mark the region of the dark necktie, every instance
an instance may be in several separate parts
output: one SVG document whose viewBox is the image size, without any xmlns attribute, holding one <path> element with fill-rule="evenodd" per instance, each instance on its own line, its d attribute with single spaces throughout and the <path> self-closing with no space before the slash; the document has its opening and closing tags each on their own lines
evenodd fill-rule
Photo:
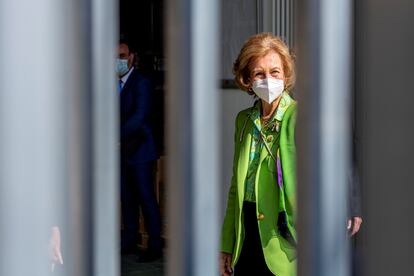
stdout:
<svg viewBox="0 0 414 276">
<path fill-rule="evenodd" d="M 121 94 L 123 81 L 120 79 L 119 78 L 118 87 L 118 93 Z"/>
</svg>

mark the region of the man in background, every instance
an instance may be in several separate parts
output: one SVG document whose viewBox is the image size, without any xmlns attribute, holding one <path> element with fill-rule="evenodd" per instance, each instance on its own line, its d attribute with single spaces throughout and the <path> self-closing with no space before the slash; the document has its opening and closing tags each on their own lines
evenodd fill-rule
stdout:
<svg viewBox="0 0 414 276">
<path fill-rule="evenodd" d="M 120 133 L 121 155 L 121 195 L 123 230 L 121 234 L 121 251 L 125 254 L 137 253 L 139 206 L 141 208 L 149 238 L 147 251 L 139 255 L 138 261 L 143 262 L 153 261 L 161 257 L 161 240 L 160 235 L 161 229 L 160 214 L 153 186 L 154 162 L 157 158 L 156 147 L 150 123 L 150 113 L 152 108 L 153 88 L 150 80 L 141 75 L 133 65 L 134 55 L 127 40 L 121 40 L 119 46 L 119 58 L 117 59 L 118 89 L 120 96 Z"/>
</svg>

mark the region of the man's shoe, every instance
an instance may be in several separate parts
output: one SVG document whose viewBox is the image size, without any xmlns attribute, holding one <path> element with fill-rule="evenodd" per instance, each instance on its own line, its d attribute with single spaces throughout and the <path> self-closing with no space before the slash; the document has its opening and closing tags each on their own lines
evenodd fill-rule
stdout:
<svg viewBox="0 0 414 276">
<path fill-rule="evenodd" d="M 162 250 L 160 249 L 148 249 L 138 257 L 137 261 L 141 263 L 146 263 L 155 261 L 162 258 Z"/>
</svg>

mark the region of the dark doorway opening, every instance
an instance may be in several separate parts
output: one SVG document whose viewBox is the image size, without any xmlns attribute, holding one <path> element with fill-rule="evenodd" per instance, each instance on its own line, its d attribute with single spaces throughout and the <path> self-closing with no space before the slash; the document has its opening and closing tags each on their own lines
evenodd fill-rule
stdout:
<svg viewBox="0 0 414 276">
<path fill-rule="evenodd" d="M 165 161 L 164 138 L 164 96 L 165 92 L 164 77 L 165 66 L 164 47 L 164 0 L 150 0 L 146 1 L 126 0 L 120 0 L 120 12 L 119 16 L 120 20 L 119 24 L 120 28 L 119 33 L 121 39 L 125 39 L 131 44 L 134 51 L 135 59 L 134 65 L 142 75 L 151 80 L 154 88 L 153 103 L 151 111 L 151 124 L 158 153 L 158 158 L 155 163 L 154 170 L 154 188 L 161 214 L 161 236 L 165 243 L 166 238 L 165 209 L 166 202 L 165 197 L 164 165 Z M 153 276 L 164 275 L 164 259 L 160 259 L 149 263 L 143 263 L 137 262 L 138 254 L 127 254 L 121 256 L 121 275 L 151 275 Z M 137 246 L 141 251 L 145 251 L 148 246 L 148 237 L 147 228 L 141 212 L 139 219 L 138 240 Z"/>
</svg>

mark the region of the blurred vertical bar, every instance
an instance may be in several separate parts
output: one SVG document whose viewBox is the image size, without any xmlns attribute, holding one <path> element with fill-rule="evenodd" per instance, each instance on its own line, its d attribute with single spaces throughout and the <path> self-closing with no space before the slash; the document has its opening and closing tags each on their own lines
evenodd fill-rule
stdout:
<svg viewBox="0 0 414 276">
<path fill-rule="evenodd" d="M 261 22 L 262 30 L 261 28 L 260 32 L 266 32 L 275 33 L 276 31 L 277 25 L 276 27 L 276 22 L 280 22 L 280 18 L 276 18 L 276 14 L 275 1 L 277 0 L 259 0 L 262 2 L 260 6 L 262 10 L 261 10 L 259 14 L 263 17 L 259 19 Z"/>
<path fill-rule="evenodd" d="M 66 129 L 66 143 L 65 148 L 67 156 L 66 179 L 66 187 L 60 191 L 65 197 L 65 204 L 63 230 L 66 235 L 63 235 L 66 255 L 65 272 L 69 275 L 75 275 L 88 276 L 93 274 L 93 239 L 92 228 L 93 222 L 92 209 L 93 205 L 92 192 L 93 183 L 92 132 L 92 64 L 91 1 L 74 0 L 64 2 L 63 9 L 57 11 L 64 23 L 64 29 L 60 30 L 63 36 L 64 42 L 61 64 L 65 67 L 64 76 L 65 80 L 60 86 L 65 92 L 65 101 L 66 120 L 64 125 Z"/>
<path fill-rule="evenodd" d="M 2 42 L 0 49 L 0 142 L 0 242 L 0 275 L 46 275 L 50 268 L 47 247 L 51 226 L 56 225 L 60 227 L 63 239 L 62 246 L 64 261 L 64 275 L 91 276 L 92 250 L 91 223 L 91 126 L 90 9 L 89 1 L 16 0 L 1 0 L 0 5 L 0 38 Z"/>
<path fill-rule="evenodd" d="M 281 3 L 282 0 L 276 0 L 276 11 L 277 9 L 276 16 L 276 23 L 277 21 L 276 31 L 275 35 L 280 36 L 281 36 L 282 30 L 281 28 L 282 24 L 281 20 L 282 16 Z"/>
<path fill-rule="evenodd" d="M 297 3 L 298 12 L 297 23 L 298 32 L 295 40 L 298 46 L 298 82 L 296 93 L 299 99 L 298 136 L 298 164 L 299 172 L 298 193 L 299 215 L 299 275 L 324 276 L 345 276 L 349 274 L 348 243 L 346 230 L 348 185 L 347 180 L 350 158 L 350 141 L 352 134 L 349 127 L 350 113 L 351 27 L 351 0 L 304 0 Z"/>
<path fill-rule="evenodd" d="M 414 110 L 413 106 L 414 98 L 413 66 L 414 58 L 414 31 L 412 22 L 414 17 L 414 2 L 401 0 L 390 1 L 380 0 L 368 0 L 364 1 L 355 1 L 356 19 L 356 67 L 357 125 L 361 143 L 358 148 L 361 162 L 361 178 L 363 185 L 364 222 L 363 227 L 363 270 L 361 275 L 413 275 L 414 224 L 412 219 L 414 211 L 413 195 L 414 191 L 413 179 L 414 165 L 414 131 L 413 126 Z"/>
<path fill-rule="evenodd" d="M 295 19 L 295 5 L 296 1 L 292 0 L 290 0 L 289 3 L 290 3 L 289 20 L 289 36 L 290 34 L 289 41 L 289 46 L 292 48 L 294 48 L 295 42 L 295 32 L 294 22 L 296 22 Z"/>
<path fill-rule="evenodd" d="M 220 164 L 218 139 L 219 135 L 219 109 L 219 72 L 218 68 L 219 44 L 219 27 L 220 19 L 219 0 L 193 1 L 192 10 L 192 16 L 193 28 L 191 32 L 192 44 L 192 70 L 191 105 L 193 117 L 192 123 L 193 165 L 193 184 L 192 206 L 194 223 L 192 227 L 194 242 L 194 268 L 191 274 L 203 276 L 214 275 L 218 270 L 218 259 L 219 223 L 218 219 L 219 205 L 219 172 Z"/>
<path fill-rule="evenodd" d="M 261 0 L 256 0 L 256 32 L 258 33 L 262 32 L 263 28 L 263 22 L 262 18 L 263 18 L 262 14 L 263 10 L 263 4 Z"/>
<path fill-rule="evenodd" d="M 63 11 L 61 5 L 55 0 L 26 1 L 2 0 L 0 4 L 0 78 L 0 242 L 0 275 L 47 275 L 49 257 L 47 249 L 47 244 L 54 218 L 62 214 L 62 206 L 57 193 L 64 184 L 64 165 L 55 161 L 65 160 L 64 143 L 65 132 L 64 99 L 64 92 L 61 88 L 63 79 L 61 66 L 62 42 L 60 33 L 64 24 L 56 11 Z"/>
<path fill-rule="evenodd" d="M 257 26 L 258 24 L 257 32 L 269 32 L 281 37 L 285 41 L 289 47 L 293 47 L 293 35 L 294 37 L 293 28 L 293 0 L 257 0 Z"/>
<path fill-rule="evenodd" d="M 92 0 L 92 71 L 93 111 L 93 165 L 93 248 L 94 256 L 93 275 L 100 276 L 112 276 L 119 275 L 119 233 L 120 229 L 119 208 L 119 179 L 118 132 L 118 96 L 115 83 L 115 58 L 117 54 L 119 25 L 118 10 L 119 1 L 113 0 Z"/>
<path fill-rule="evenodd" d="M 219 227 L 218 216 L 219 205 L 218 186 L 218 170 L 219 166 L 218 149 L 218 121 L 219 117 L 218 90 L 218 42 L 219 10 L 218 1 L 174 0 L 168 2 L 167 11 L 167 83 L 167 151 L 168 161 L 167 165 L 168 193 L 169 244 L 168 251 L 168 275 L 177 275 L 188 276 L 192 275 L 205 276 L 218 274 L 218 231 Z"/>
<path fill-rule="evenodd" d="M 280 28 L 281 29 L 280 36 L 287 41 L 286 36 L 286 31 L 285 27 L 287 22 L 285 22 L 286 18 L 286 6 L 285 4 L 286 0 L 282 0 L 281 2 L 280 15 L 281 18 L 279 22 L 280 22 L 281 25 Z"/>
</svg>

